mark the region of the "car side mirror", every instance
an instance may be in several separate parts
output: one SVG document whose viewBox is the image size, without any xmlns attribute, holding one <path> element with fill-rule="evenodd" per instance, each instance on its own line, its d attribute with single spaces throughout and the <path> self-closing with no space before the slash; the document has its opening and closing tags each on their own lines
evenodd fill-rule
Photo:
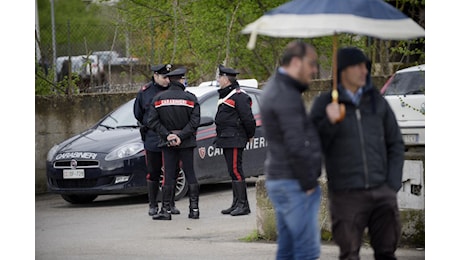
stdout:
<svg viewBox="0 0 460 260">
<path fill-rule="evenodd" d="M 200 121 L 199 127 L 208 126 L 212 125 L 214 122 L 213 118 L 205 116 L 206 117 L 202 117 L 201 116 Z"/>
</svg>

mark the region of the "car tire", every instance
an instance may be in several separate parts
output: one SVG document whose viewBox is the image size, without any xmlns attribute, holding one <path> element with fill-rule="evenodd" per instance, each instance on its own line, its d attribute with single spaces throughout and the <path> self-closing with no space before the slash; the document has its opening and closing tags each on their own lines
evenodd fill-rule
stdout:
<svg viewBox="0 0 460 260">
<path fill-rule="evenodd" d="M 61 195 L 62 198 L 66 201 L 72 204 L 84 204 L 93 202 L 97 197 L 99 195 Z"/>
</svg>

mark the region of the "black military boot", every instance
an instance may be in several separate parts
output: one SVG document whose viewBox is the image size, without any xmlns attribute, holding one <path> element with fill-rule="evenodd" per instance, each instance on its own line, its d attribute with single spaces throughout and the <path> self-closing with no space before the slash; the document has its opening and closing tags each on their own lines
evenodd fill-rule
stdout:
<svg viewBox="0 0 460 260">
<path fill-rule="evenodd" d="M 246 215 L 250 213 L 251 212 L 250 210 L 248 201 L 247 196 L 247 189 L 245 181 L 243 181 L 237 182 L 239 181 L 235 182 L 236 186 L 237 195 L 238 199 L 237 206 L 230 214 L 233 216 Z"/>
<path fill-rule="evenodd" d="M 199 209 L 198 205 L 199 201 L 199 184 L 189 184 L 189 213 L 188 217 L 192 219 L 199 219 Z"/>
<path fill-rule="evenodd" d="M 151 216 L 156 215 L 159 209 L 158 206 L 157 196 L 159 188 L 159 182 L 157 181 L 153 181 L 147 180 L 148 194 L 149 204 L 149 208 L 148 215 Z"/>
<path fill-rule="evenodd" d="M 236 208 L 238 199 L 237 194 L 235 181 L 232 181 L 233 198 L 233 201 L 230 207 L 230 208 L 222 210 L 221 213 L 224 214 L 229 214 Z"/>
<path fill-rule="evenodd" d="M 162 207 L 160 211 L 151 218 L 154 220 L 171 220 L 171 216 L 170 209 L 171 211 L 170 202 L 170 198 L 173 187 L 172 185 L 164 185 L 162 188 Z"/>
<path fill-rule="evenodd" d="M 173 192 L 171 194 L 170 204 L 171 206 L 171 214 L 176 214 L 174 215 L 180 214 L 180 212 L 175 206 L 175 192 L 177 181 L 175 181 L 173 187 Z"/>
</svg>

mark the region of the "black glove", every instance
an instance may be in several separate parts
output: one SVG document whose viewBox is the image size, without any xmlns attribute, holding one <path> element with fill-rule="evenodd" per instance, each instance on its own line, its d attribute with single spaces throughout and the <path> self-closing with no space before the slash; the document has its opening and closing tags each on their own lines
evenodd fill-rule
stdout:
<svg viewBox="0 0 460 260">
<path fill-rule="evenodd" d="M 148 127 L 143 125 L 143 126 L 140 127 L 140 132 L 142 141 L 145 141 L 146 134 L 148 130 Z"/>
</svg>

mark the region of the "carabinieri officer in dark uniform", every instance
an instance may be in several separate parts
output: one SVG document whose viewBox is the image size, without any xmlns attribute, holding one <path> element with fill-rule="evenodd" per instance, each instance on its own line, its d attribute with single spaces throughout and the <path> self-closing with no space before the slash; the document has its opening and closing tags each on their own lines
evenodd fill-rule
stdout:
<svg viewBox="0 0 460 260">
<path fill-rule="evenodd" d="M 156 96 L 153 100 L 151 105 L 152 107 L 148 119 L 148 127 L 155 130 L 160 136 L 161 140 L 160 146 L 162 149 L 164 157 L 165 181 L 162 190 L 163 194 L 163 198 L 169 198 L 174 188 L 173 186 L 177 165 L 180 159 L 189 187 L 189 218 L 198 219 L 199 217 L 198 199 L 199 195 L 199 185 L 195 175 L 193 161 L 193 153 L 196 146 L 196 132 L 200 122 L 200 107 L 195 95 L 185 90 L 185 68 L 179 68 L 165 75 L 170 79 L 170 88 Z M 161 212 L 153 216 L 153 220 L 171 220 L 170 207 L 170 201 L 163 199 Z"/>
<path fill-rule="evenodd" d="M 151 217 L 158 212 L 157 194 L 159 189 L 162 164 L 162 154 L 161 150 L 158 146 L 160 139 L 157 133 L 146 127 L 148 114 L 153 97 L 159 93 L 169 88 L 169 78 L 164 76 L 171 71 L 172 65 L 170 64 L 161 64 L 153 66 L 152 67 L 153 74 L 152 81 L 142 87 L 137 94 L 134 105 L 134 114 L 140 125 L 141 136 L 144 143 L 144 147 L 146 154 L 147 175 L 146 177 L 147 181 L 149 204 L 149 209 L 148 213 Z M 173 208 L 172 213 L 177 214 L 181 213 L 174 207 L 174 192 L 171 198 Z"/>
<path fill-rule="evenodd" d="M 236 79 L 238 72 L 231 68 L 227 68 L 219 64 L 219 75 L 218 80 L 220 87 L 219 94 L 218 109 L 215 120 L 217 136 L 216 143 L 216 147 L 222 148 L 228 169 L 229 174 L 232 179 L 233 199 L 232 205 L 227 209 L 221 211 L 222 214 L 229 214 L 233 216 L 246 215 L 250 213 L 249 203 L 247 197 L 247 189 L 242 164 L 243 151 L 247 143 L 251 141 L 255 133 L 256 123 L 251 109 L 252 101 L 250 97 L 240 87 Z"/>
</svg>

